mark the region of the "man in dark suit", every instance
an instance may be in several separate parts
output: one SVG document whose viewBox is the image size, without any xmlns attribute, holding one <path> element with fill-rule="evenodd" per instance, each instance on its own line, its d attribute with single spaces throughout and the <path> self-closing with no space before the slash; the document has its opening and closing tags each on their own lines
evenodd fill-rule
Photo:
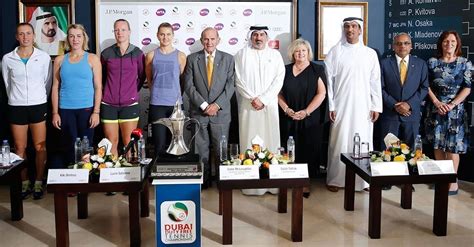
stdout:
<svg viewBox="0 0 474 247">
<path fill-rule="evenodd" d="M 204 165 L 204 182 L 203 189 L 209 185 L 209 178 L 211 171 L 209 161 L 209 148 L 210 142 L 213 146 L 213 150 L 217 151 L 219 146 L 219 141 L 222 135 L 228 136 L 231 117 L 231 104 L 230 100 L 234 92 L 234 60 L 232 55 L 215 49 L 220 40 L 218 32 L 213 28 L 208 27 L 202 31 L 200 40 L 203 46 L 203 50 L 188 55 L 184 78 L 185 91 L 190 100 L 190 107 L 189 111 L 192 118 L 196 118 L 200 123 L 200 129 L 196 136 L 195 147 Z"/>
<path fill-rule="evenodd" d="M 383 104 L 383 113 L 381 116 L 381 144 L 384 149 L 385 147 L 383 140 L 387 133 L 392 133 L 413 149 L 415 139 L 419 132 L 421 113 L 420 109 L 421 103 L 427 94 L 429 85 L 428 78 L 428 69 L 425 61 L 416 57 L 410 55 L 412 45 L 410 36 L 406 33 L 400 33 L 393 38 L 393 48 L 395 55 L 391 57 L 381 60 L 381 73 Z"/>
</svg>

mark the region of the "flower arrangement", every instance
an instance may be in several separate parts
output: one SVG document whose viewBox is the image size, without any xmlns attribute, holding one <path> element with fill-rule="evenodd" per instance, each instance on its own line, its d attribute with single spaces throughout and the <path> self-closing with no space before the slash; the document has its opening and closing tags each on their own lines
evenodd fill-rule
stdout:
<svg viewBox="0 0 474 247">
<path fill-rule="evenodd" d="M 133 167 L 134 165 L 128 162 L 125 157 L 121 156 L 117 158 L 110 151 L 111 147 L 111 143 L 108 139 L 104 138 L 99 144 L 97 150 L 97 154 L 92 155 L 90 154 L 86 154 L 83 156 L 81 161 L 69 167 L 75 169 L 87 169 L 91 172 L 89 173 L 97 175 L 100 173 L 100 169 L 105 168 Z"/>
<path fill-rule="evenodd" d="M 422 150 L 418 149 L 414 151 L 410 149 L 408 145 L 404 143 L 400 143 L 400 141 L 395 142 L 397 143 L 392 143 L 385 151 L 379 152 L 372 152 L 371 159 L 372 162 L 390 162 L 392 161 L 397 162 L 401 162 L 408 161 L 409 165 L 414 166 L 416 165 L 416 161 L 421 160 L 430 160 L 426 155 L 422 153 Z"/>
</svg>

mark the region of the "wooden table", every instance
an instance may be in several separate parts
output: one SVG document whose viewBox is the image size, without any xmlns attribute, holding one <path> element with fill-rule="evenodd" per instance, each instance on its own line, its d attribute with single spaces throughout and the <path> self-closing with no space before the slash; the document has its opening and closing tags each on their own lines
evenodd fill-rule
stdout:
<svg viewBox="0 0 474 247">
<path fill-rule="evenodd" d="M 138 182 L 97 183 L 79 184 L 51 184 L 47 186 L 48 193 L 54 193 L 55 220 L 56 228 L 56 246 L 69 246 L 68 212 L 67 193 L 78 193 L 77 199 L 78 209 L 78 219 L 86 219 L 88 216 L 88 193 L 99 192 L 127 192 L 129 199 L 129 219 L 130 241 L 130 246 L 140 246 L 141 242 L 141 232 L 139 218 L 139 203 L 141 212 L 140 217 L 149 217 L 149 186 L 148 177 L 150 165 L 142 167 L 142 180 Z"/>
<path fill-rule="evenodd" d="M 233 216 L 232 203 L 232 190 L 237 189 L 275 188 L 279 188 L 278 203 L 278 213 L 287 213 L 287 189 L 292 188 L 292 194 L 291 237 L 293 242 L 302 242 L 303 210 L 303 187 L 310 186 L 310 182 L 309 178 L 302 178 L 300 179 L 271 179 L 249 180 L 218 180 L 219 198 L 219 215 L 222 215 L 223 225 L 223 230 L 222 239 L 224 245 L 232 244 L 232 220 Z"/>
<path fill-rule="evenodd" d="M 21 195 L 22 183 L 21 176 L 21 172 L 26 165 L 26 161 L 16 161 L 10 167 L 6 168 L 0 168 L 0 184 L 5 185 L 9 185 L 10 189 L 11 216 L 12 221 L 20 221 L 23 217 L 23 203 Z"/>
<path fill-rule="evenodd" d="M 447 232 L 448 197 L 449 183 L 456 182 L 456 174 L 424 175 L 412 174 L 408 176 L 372 176 L 370 170 L 369 159 L 352 159 L 349 154 L 344 153 L 340 156 L 342 161 L 346 166 L 344 200 L 344 207 L 346 211 L 354 211 L 355 179 L 356 174 L 369 183 L 370 187 L 369 198 L 369 224 L 368 234 L 372 239 L 380 239 L 381 217 L 381 199 L 382 187 L 385 185 L 401 185 L 401 200 L 400 204 L 403 209 L 411 209 L 412 205 L 412 184 L 435 184 L 433 222 L 433 231 L 436 236 L 446 236 Z"/>
</svg>

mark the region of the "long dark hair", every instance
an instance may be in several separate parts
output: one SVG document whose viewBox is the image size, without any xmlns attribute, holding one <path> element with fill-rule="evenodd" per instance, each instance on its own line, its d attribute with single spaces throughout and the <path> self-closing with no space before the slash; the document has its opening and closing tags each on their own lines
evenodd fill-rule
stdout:
<svg viewBox="0 0 474 247">
<path fill-rule="evenodd" d="M 453 30 L 448 30 L 450 31 L 444 31 L 440 36 L 437 42 L 437 57 L 439 58 L 443 57 L 443 53 L 442 44 L 445 39 L 451 34 L 455 36 L 457 43 L 455 54 L 457 56 L 462 56 L 462 51 L 461 49 L 462 45 L 460 37 L 457 32 Z"/>
</svg>

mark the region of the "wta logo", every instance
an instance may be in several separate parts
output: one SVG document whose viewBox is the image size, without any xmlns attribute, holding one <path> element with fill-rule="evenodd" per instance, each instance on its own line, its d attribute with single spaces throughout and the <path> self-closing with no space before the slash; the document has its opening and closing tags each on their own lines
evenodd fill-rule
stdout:
<svg viewBox="0 0 474 247">
<path fill-rule="evenodd" d="M 195 39 L 193 38 L 188 38 L 188 40 L 187 38 L 185 42 L 187 46 L 188 44 L 189 46 L 194 44 L 195 43 Z"/>
<path fill-rule="evenodd" d="M 245 16 L 249 16 L 252 15 L 252 10 L 250 9 L 246 9 L 243 11 L 243 15 Z"/>
<path fill-rule="evenodd" d="M 175 31 L 179 30 L 181 26 L 180 25 L 179 23 L 175 23 L 171 25 L 173 26 L 172 27 L 173 31 Z"/>
<path fill-rule="evenodd" d="M 209 9 L 205 8 L 203 9 L 201 9 L 199 13 L 201 16 L 207 16 L 209 13 Z"/>
<path fill-rule="evenodd" d="M 188 209 L 185 204 L 184 204 L 180 202 L 177 202 L 169 206 L 168 211 L 168 215 L 171 220 L 175 222 L 180 222 L 186 220 L 186 217 L 187 219 L 189 213 Z"/>
<path fill-rule="evenodd" d="M 218 24 L 215 24 L 214 28 L 218 31 L 222 30 L 224 27 L 225 26 L 221 23 L 216 23 Z"/>
<path fill-rule="evenodd" d="M 234 38 L 229 39 L 228 43 L 231 45 L 234 45 L 238 43 L 238 39 L 234 37 Z"/>
<path fill-rule="evenodd" d="M 157 16 L 161 16 L 165 15 L 166 11 L 165 9 L 161 8 L 157 10 L 156 13 Z"/>
<path fill-rule="evenodd" d="M 144 38 L 141 43 L 143 44 L 141 45 L 149 45 L 151 43 L 151 39 L 149 38 Z"/>
</svg>

